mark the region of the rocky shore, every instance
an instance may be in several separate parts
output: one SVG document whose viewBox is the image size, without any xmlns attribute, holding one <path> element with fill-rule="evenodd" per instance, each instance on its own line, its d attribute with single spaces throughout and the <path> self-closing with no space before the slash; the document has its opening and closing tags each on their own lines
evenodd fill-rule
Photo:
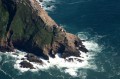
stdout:
<svg viewBox="0 0 120 79">
<path fill-rule="evenodd" d="M 20 67 L 25 68 L 35 69 L 36 68 L 32 65 L 34 64 L 31 64 L 31 62 L 36 63 L 40 65 L 44 65 L 43 61 L 33 54 L 28 53 L 27 55 L 26 55 L 22 58 L 20 59 L 23 60 L 19 63 L 20 65 Z"/>
<path fill-rule="evenodd" d="M 64 63 L 68 64 L 66 63 L 74 63 L 75 65 L 75 62 L 77 66 L 77 63 L 84 63 L 85 62 L 84 57 L 86 56 L 82 57 L 71 57 L 61 58 L 63 59 L 59 61 L 55 59 L 57 59 L 57 58 L 53 58 L 54 61 L 49 60 L 45 60 L 39 57 L 38 57 L 31 53 L 29 53 L 20 58 L 20 62 L 18 63 L 20 68 L 24 68 L 35 69 L 35 70 L 39 69 L 40 65 L 42 67 L 48 66 L 49 67 L 48 63 L 49 64 L 55 63 L 53 62 L 56 61 L 59 63 L 64 62 Z M 55 66 L 57 64 L 56 62 Z M 60 58 L 58 58 L 58 59 L 59 59 Z M 62 62 L 60 62 L 60 61 L 61 61 Z M 36 67 L 36 65 L 37 65 L 37 66 Z"/>
<path fill-rule="evenodd" d="M 24 51 L 33 53 L 34 55 L 29 54 L 26 56 L 28 61 L 32 62 L 36 62 L 42 64 L 43 64 L 43 62 L 37 58 L 38 57 L 42 57 L 47 60 L 49 60 L 49 56 L 53 57 L 54 58 L 57 53 L 61 54 L 61 57 L 65 59 L 67 57 L 73 56 L 80 57 L 80 51 L 87 53 L 88 51 L 80 39 L 76 36 L 72 34 L 65 31 L 65 29 L 58 25 L 47 13 L 40 5 L 37 0 L 0 0 L 0 29 L 0 51 L 14 51 L 15 48 L 19 50 L 23 50 Z M 24 61 L 20 63 L 22 67 L 26 67 L 30 66 L 30 68 L 34 68 L 33 67 L 29 62 L 25 61 Z M 68 59 L 68 61 L 72 61 L 72 59 Z M 81 60 L 77 60 L 81 62 L 83 61 Z M 35 55 L 38 56 L 36 57 L 35 57 Z M 42 0 L 39 1 L 42 2 Z"/>
</svg>

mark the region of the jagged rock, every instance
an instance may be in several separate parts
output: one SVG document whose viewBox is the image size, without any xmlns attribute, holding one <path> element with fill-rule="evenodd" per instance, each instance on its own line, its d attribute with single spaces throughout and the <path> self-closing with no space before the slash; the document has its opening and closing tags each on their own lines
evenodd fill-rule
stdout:
<svg viewBox="0 0 120 79">
<path fill-rule="evenodd" d="M 83 60 L 78 58 L 69 58 L 65 59 L 65 61 L 70 62 L 74 62 L 75 60 L 81 63 L 83 62 Z"/>
<path fill-rule="evenodd" d="M 77 60 L 78 62 L 82 62 L 85 61 L 77 58 L 74 59 Z"/>
<path fill-rule="evenodd" d="M 52 20 L 50 16 L 48 16 L 47 12 L 44 10 L 43 9 L 36 0 L 0 0 L 0 51 L 5 50 L 5 51 L 9 50 L 10 51 L 14 51 L 14 48 L 28 52 L 30 52 L 38 56 L 41 56 L 46 59 L 49 59 L 48 55 L 54 57 L 56 53 L 61 53 L 61 57 L 65 58 L 71 56 L 80 56 L 80 54 L 79 49 L 82 51 L 87 52 L 89 51 L 83 46 L 82 41 L 76 36 L 72 34 L 66 32 L 62 27 L 58 26 L 56 22 L 53 20 Z M 79 44 L 82 48 L 77 49 L 78 46 L 79 48 Z M 34 60 L 33 58 L 32 62 Z M 39 0 L 41 1 L 43 0 Z"/>
<path fill-rule="evenodd" d="M 32 54 L 28 54 L 25 56 L 29 62 L 33 62 L 38 63 L 42 65 L 43 63 L 43 61 L 39 59 L 37 59 L 39 58 Z"/>
<path fill-rule="evenodd" d="M 19 62 L 20 66 L 20 67 L 25 68 L 35 69 L 32 64 L 26 61 L 22 61 L 20 64 Z"/>
<path fill-rule="evenodd" d="M 72 58 L 67 58 L 69 59 L 64 59 L 69 62 L 73 62 L 74 59 Z"/>
</svg>

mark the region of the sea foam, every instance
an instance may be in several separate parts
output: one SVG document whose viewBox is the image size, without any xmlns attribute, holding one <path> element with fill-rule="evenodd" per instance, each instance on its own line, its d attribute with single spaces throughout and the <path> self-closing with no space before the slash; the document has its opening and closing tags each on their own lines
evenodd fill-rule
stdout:
<svg viewBox="0 0 120 79">
<path fill-rule="evenodd" d="M 25 61 L 27 61 L 33 65 L 35 69 L 23 68 L 21 68 L 19 63 L 23 61 L 23 60 L 20 59 L 25 58 L 25 56 L 27 53 L 20 51 L 17 50 L 16 52 L 18 53 L 13 53 L 12 56 L 16 58 L 16 63 L 15 61 L 14 68 L 15 68 L 21 71 L 21 72 L 32 71 L 32 72 L 42 70 L 47 70 L 47 69 L 56 67 L 61 70 L 61 71 L 66 73 L 74 77 L 81 75 L 77 73 L 80 72 L 77 70 L 82 69 L 95 69 L 93 70 L 97 69 L 97 67 L 94 62 L 93 59 L 94 61 L 94 57 L 97 53 L 98 52 L 102 49 L 101 48 L 93 39 L 92 41 L 90 40 L 86 41 L 83 42 L 83 43 L 89 51 L 88 53 L 85 53 L 81 51 L 80 50 L 81 54 L 80 56 L 82 57 L 77 57 L 71 56 L 65 59 L 73 58 L 75 60 L 71 61 L 67 61 L 64 59 L 60 57 L 59 58 L 59 54 L 57 54 L 56 53 L 55 58 L 49 57 L 49 61 L 45 60 L 41 58 L 40 58 L 44 63 L 43 65 L 37 64 L 39 63 L 30 62 L 27 60 Z M 83 62 L 79 62 L 76 60 L 75 59 L 75 58 L 83 60 Z M 86 39 L 87 35 L 86 37 L 84 36 L 83 35 L 81 37 L 83 36 L 83 40 L 84 38 L 85 37 Z M 80 36 L 79 33 L 78 36 Z"/>
<path fill-rule="evenodd" d="M 87 41 L 83 41 L 83 43 L 89 51 L 88 53 L 85 53 L 81 51 L 80 50 L 81 54 L 80 56 L 82 57 L 77 57 L 71 56 L 65 59 L 61 58 L 59 54 L 57 54 L 56 53 L 55 58 L 49 57 L 49 61 L 47 60 L 43 60 L 45 59 L 40 58 L 43 62 L 44 64 L 42 65 L 38 63 L 30 62 L 26 59 L 28 58 L 24 57 L 28 54 L 27 53 L 22 51 L 17 50 L 14 52 L 6 52 L 5 54 L 10 56 L 14 58 L 15 59 L 14 62 L 14 68 L 20 71 L 21 72 L 31 71 L 32 72 L 36 72 L 40 70 L 45 71 L 52 68 L 56 68 L 56 66 L 59 70 L 60 68 L 60 71 L 66 73 L 64 74 L 68 74 L 74 77 L 82 77 L 86 78 L 84 77 L 88 75 L 85 75 L 88 73 L 86 72 L 83 73 L 83 70 L 82 72 L 78 70 L 81 69 L 91 69 L 96 70 L 97 68 L 97 67 L 94 61 L 95 57 L 95 55 L 102 50 L 101 46 L 99 46 L 99 45 L 96 41 L 92 40 L 88 40 L 87 33 L 79 33 L 77 34 L 82 40 L 86 40 Z M 22 61 L 23 57 L 25 60 L 26 61 L 32 64 L 33 65 L 35 69 L 25 68 L 21 67 L 20 64 L 23 60 Z M 73 61 L 66 61 L 66 59 L 70 59 L 68 58 L 73 58 Z M 84 61 L 82 62 L 78 62 L 80 61 L 75 60 L 76 58 L 82 60 Z M 1 60 L 2 60 L 1 56 L 0 59 Z"/>
<path fill-rule="evenodd" d="M 84 60 L 83 62 L 79 62 L 75 60 L 72 61 L 74 62 L 69 62 L 64 59 L 59 57 L 59 54 L 57 54 L 56 53 L 55 58 L 53 58 L 49 57 L 49 62 L 43 59 L 41 59 L 44 63 L 45 64 L 41 65 L 37 63 L 30 62 L 34 67 L 36 69 L 25 68 L 21 68 L 19 63 L 23 61 L 24 60 L 20 60 L 23 58 L 27 58 L 24 56 L 28 54 L 27 53 L 22 51 L 16 50 L 16 52 L 6 52 L 6 55 L 8 55 L 8 54 L 13 57 L 15 58 L 14 68 L 20 70 L 22 72 L 31 71 L 33 72 L 41 70 L 46 70 L 50 68 L 56 67 L 63 71 L 64 72 L 74 77 L 84 75 L 83 77 L 87 76 L 86 75 L 86 73 L 80 72 L 80 74 L 76 73 L 79 72 L 78 69 L 83 69 L 81 68 L 86 69 L 84 68 L 96 69 L 97 67 L 94 62 L 95 61 L 90 62 L 92 61 L 89 62 L 89 60 L 93 60 L 94 59 L 94 55 L 96 55 L 98 51 L 99 52 L 100 52 L 102 48 L 100 47 L 98 43 L 93 40 L 88 40 L 88 37 L 85 32 L 80 32 L 76 35 L 79 35 L 77 36 L 81 38 L 79 39 L 85 40 L 87 40 L 83 42 L 83 43 L 89 51 L 87 54 L 83 52 L 79 51 L 81 52 L 81 56 L 82 58 L 72 56 L 68 58 L 76 58 Z M 53 11 L 55 7 L 55 6 L 51 4 L 55 2 L 55 0 L 45 0 L 42 2 L 39 1 L 40 0 L 35 0 L 39 2 L 39 3 L 44 9 L 45 10 L 49 11 Z M 0 58 L 0 62 L 2 60 L 1 56 Z M 64 68 L 66 69 L 61 69 Z"/>
<path fill-rule="evenodd" d="M 86 66 L 88 64 L 87 60 L 88 58 L 84 53 L 82 54 L 81 52 L 81 57 L 82 57 L 84 58 L 75 57 L 73 56 L 67 58 L 76 58 L 84 60 L 82 63 L 81 61 L 81 63 L 75 60 L 74 60 L 71 62 L 69 62 L 62 58 L 61 59 L 57 53 L 55 56 L 55 58 L 53 58 L 49 57 L 49 62 L 43 59 L 41 59 L 44 63 L 45 64 L 41 65 L 37 63 L 30 62 L 34 67 L 36 69 L 22 68 L 21 68 L 19 63 L 23 61 L 23 60 L 20 59 L 25 58 L 26 53 L 23 53 L 21 54 L 20 50 L 19 53 L 15 54 L 17 55 L 14 54 L 11 56 L 16 58 L 16 63 L 15 61 L 14 68 L 15 68 L 21 71 L 22 72 L 28 71 L 32 71 L 45 70 L 56 66 L 56 67 L 60 69 L 65 68 L 66 68 L 65 71 L 65 73 L 68 73 L 73 76 L 77 76 L 76 72 L 78 68 Z M 68 72 L 71 71 L 73 72 Z"/>
<path fill-rule="evenodd" d="M 41 2 L 38 0 L 36 0 L 44 10 L 49 11 L 54 11 L 55 8 L 54 3 L 57 1 L 53 0 L 44 0 Z"/>
</svg>

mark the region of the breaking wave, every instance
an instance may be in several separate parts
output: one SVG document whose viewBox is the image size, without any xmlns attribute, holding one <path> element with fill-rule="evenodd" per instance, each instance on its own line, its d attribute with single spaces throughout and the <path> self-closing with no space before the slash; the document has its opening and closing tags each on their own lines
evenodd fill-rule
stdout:
<svg viewBox="0 0 120 79">
<path fill-rule="evenodd" d="M 45 71 L 49 69 L 57 67 L 59 70 L 60 68 L 60 71 L 70 75 L 73 77 L 82 77 L 83 79 L 87 76 L 87 72 L 85 71 L 83 72 L 82 70 L 82 72 L 78 69 L 91 69 L 96 70 L 97 68 L 97 67 L 94 61 L 95 57 L 96 54 L 102 50 L 102 49 L 98 44 L 98 43 L 93 40 L 88 40 L 88 38 L 86 34 L 87 33 L 81 32 L 80 31 L 77 35 L 83 40 L 87 40 L 83 42 L 83 43 L 89 51 L 87 54 L 82 52 L 81 53 L 81 57 L 79 57 L 81 58 L 72 56 L 65 59 L 73 58 L 73 61 L 67 61 L 64 59 L 59 57 L 59 54 L 56 54 L 55 58 L 53 58 L 49 57 L 49 61 L 39 58 L 45 63 L 42 65 L 41 65 L 37 63 L 30 62 L 34 67 L 36 69 L 24 68 L 20 67 L 20 64 L 18 64 L 24 60 L 21 60 L 21 59 L 26 57 L 24 56 L 28 54 L 27 53 L 22 51 L 16 50 L 16 52 L 6 52 L 6 55 L 8 55 L 16 59 L 14 61 L 14 68 L 20 70 L 21 72 L 32 71 L 30 72 L 35 72 L 41 70 Z M 82 62 L 80 62 L 76 60 L 76 58 L 82 60 L 84 61 Z M 1 62 L 1 57 L 0 60 Z"/>
<path fill-rule="evenodd" d="M 55 5 L 54 5 L 56 1 L 57 0 L 45 0 L 41 1 L 39 0 L 35 0 L 38 1 L 42 8 L 47 11 L 54 11 L 55 7 Z"/>
<path fill-rule="evenodd" d="M 88 63 L 88 60 L 87 62 L 88 58 L 87 55 L 85 53 L 81 53 L 81 56 L 84 58 L 74 57 L 72 56 L 65 59 L 72 58 L 75 60 L 71 61 L 66 61 L 66 60 L 62 58 L 61 59 L 57 53 L 55 57 L 56 58 L 53 58 L 49 57 L 49 63 L 47 60 L 41 59 L 44 63 L 45 64 L 41 65 L 37 63 L 30 62 L 34 67 L 36 69 L 22 68 L 21 68 L 19 63 L 23 61 L 23 60 L 20 59 L 25 58 L 26 53 L 24 52 L 19 51 L 19 53 L 15 54 L 11 54 L 11 56 L 16 58 L 16 61 L 14 65 L 14 68 L 20 70 L 21 72 L 30 71 L 34 71 L 32 72 L 42 70 L 46 70 L 50 68 L 57 67 L 57 68 L 63 70 L 61 71 L 65 71 L 65 73 L 68 73 L 73 76 L 77 76 L 77 73 L 76 73 L 79 68 L 84 68 L 86 66 L 87 69 L 88 65 L 87 67 Z M 76 60 L 75 59 L 75 58 L 85 60 L 83 62 L 79 62 Z"/>
</svg>

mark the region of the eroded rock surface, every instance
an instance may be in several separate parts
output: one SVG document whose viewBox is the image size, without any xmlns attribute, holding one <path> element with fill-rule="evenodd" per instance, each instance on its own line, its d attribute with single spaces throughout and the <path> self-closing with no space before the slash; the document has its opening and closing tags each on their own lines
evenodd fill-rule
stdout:
<svg viewBox="0 0 120 79">
<path fill-rule="evenodd" d="M 32 64 L 26 61 L 22 61 L 20 64 L 22 68 L 26 68 L 35 69 Z"/>
<path fill-rule="evenodd" d="M 35 55 L 43 57 L 45 59 L 49 59 L 49 56 L 54 57 L 56 53 L 60 53 L 61 55 L 61 57 L 65 58 L 71 56 L 75 56 L 79 57 L 80 55 L 79 49 L 80 50 L 84 52 L 88 52 L 88 51 L 82 43 L 82 41 L 76 36 L 72 34 L 65 31 L 66 30 L 59 26 L 58 26 L 56 22 L 49 16 L 48 15 L 46 11 L 44 10 L 43 9 L 36 0 L 0 0 L 0 51 L 14 51 L 14 48 L 35 54 Z M 37 61 L 36 58 L 32 57 L 28 60 L 33 61 L 39 62 L 41 61 Z"/>
</svg>

